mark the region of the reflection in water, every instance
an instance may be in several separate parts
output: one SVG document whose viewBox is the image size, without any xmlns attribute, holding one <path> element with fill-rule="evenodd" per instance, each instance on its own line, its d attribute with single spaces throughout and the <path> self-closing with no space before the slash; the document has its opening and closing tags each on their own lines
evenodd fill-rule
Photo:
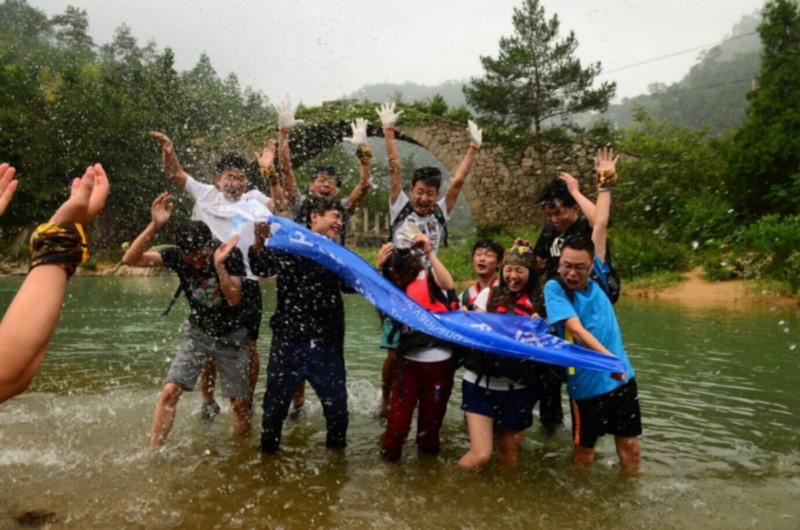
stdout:
<svg viewBox="0 0 800 530">
<path fill-rule="evenodd" d="M 374 311 L 358 296 L 347 297 L 347 355 L 351 418 L 348 449 L 342 454 L 324 449 L 324 421 L 318 401 L 312 397 L 307 415 L 286 425 L 280 456 L 260 456 L 256 432 L 243 441 L 231 437 L 229 406 L 210 427 L 199 423 L 197 393 L 186 394 L 179 404 L 176 424 L 163 451 L 145 450 L 153 408 L 186 315 L 185 303 L 178 304 L 168 317 L 159 317 L 176 285 L 173 278 L 77 278 L 72 282 L 62 322 L 41 372 L 28 393 L 1 406 L 0 415 L 0 528 L 11 527 L 28 512 L 48 514 L 52 527 L 104 528 L 113 527 L 410 527 L 641 528 L 730 527 L 800 528 L 800 422 L 794 413 L 800 406 L 797 386 L 799 313 L 793 309 L 754 309 L 749 312 L 687 312 L 653 301 L 622 302 L 618 308 L 624 339 L 638 373 L 645 433 L 642 439 L 644 473 L 638 480 L 620 477 L 611 439 L 602 440 L 593 472 L 574 474 L 569 464 L 570 439 L 566 432 L 548 440 L 533 429 L 525 433 L 519 470 L 509 473 L 492 466 L 482 472 L 461 472 L 454 464 L 468 446 L 457 384 L 442 434 L 443 450 L 436 458 L 417 454 L 409 447 L 400 466 L 381 463 L 378 448 L 383 426 L 375 417 L 380 377 L 379 323 Z M 8 304 L 19 279 L 0 279 L 0 308 Z M 265 285 L 265 310 L 269 315 L 275 303 L 273 287 Z M 265 359 L 270 336 L 265 322 L 259 348 Z"/>
</svg>

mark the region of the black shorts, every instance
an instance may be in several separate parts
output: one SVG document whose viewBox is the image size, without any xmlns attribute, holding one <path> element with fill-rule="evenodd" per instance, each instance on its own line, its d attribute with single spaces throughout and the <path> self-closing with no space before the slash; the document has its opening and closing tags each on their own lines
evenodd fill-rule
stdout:
<svg viewBox="0 0 800 530">
<path fill-rule="evenodd" d="M 594 448 L 598 438 L 605 434 L 626 437 L 633 437 L 641 435 L 642 431 L 640 410 L 636 382 L 633 378 L 629 382 L 608 393 L 582 400 L 571 400 L 573 444 L 588 448 Z"/>
<path fill-rule="evenodd" d="M 257 340 L 259 336 L 262 313 L 262 298 L 259 284 L 257 280 L 253 280 L 242 278 L 242 307 L 241 320 L 242 324 L 247 330 L 247 337 L 249 341 L 253 341 Z"/>
</svg>

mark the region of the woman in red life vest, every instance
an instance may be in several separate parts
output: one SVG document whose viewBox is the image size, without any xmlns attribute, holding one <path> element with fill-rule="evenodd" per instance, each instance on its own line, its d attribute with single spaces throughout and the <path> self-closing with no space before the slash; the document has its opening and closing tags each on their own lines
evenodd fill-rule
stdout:
<svg viewBox="0 0 800 530">
<path fill-rule="evenodd" d="M 538 398 L 536 363 L 529 361 L 473 350 L 465 355 L 465 370 L 462 382 L 462 408 L 465 412 L 470 439 L 470 449 L 459 461 L 458 465 L 467 469 L 486 465 L 491 460 L 494 432 L 498 434 L 498 459 L 504 464 L 513 466 L 517 461 L 522 431 L 532 425 L 533 419 L 532 410 Z M 539 283 L 535 271 L 535 259 L 532 249 L 527 245 L 519 244 L 511 248 L 504 256 L 500 283 L 496 286 L 484 289 L 474 302 L 476 310 L 536 317 L 539 304 Z"/>
<path fill-rule="evenodd" d="M 397 326 L 396 331 L 399 335 L 396 364 L 392 380 L 391 400 L 381 453 L 386 460 L 395 461 L 400 459 L 402 448 L 409 433 L 414 411 L 418 404 L 417 445 L 420 450 L 427 453 L 436 453 L 439 449 L 439 434 L 452 388 L 455 367 L 450 345 L 420 332 Z M 431 250 L 430 241 L 425 234 L 416 234 L 415 245 L 410 249 L 395 249 L 389 243 L 382 248 L 376 264 L 383 274 L 421 306 L 433 312 L 441 312 L 457 309 L 458 304 L 453 287 L 452 276 Z M 423 264 L 423 255 L 431 265 L 426 269 Z"/>
</svg>

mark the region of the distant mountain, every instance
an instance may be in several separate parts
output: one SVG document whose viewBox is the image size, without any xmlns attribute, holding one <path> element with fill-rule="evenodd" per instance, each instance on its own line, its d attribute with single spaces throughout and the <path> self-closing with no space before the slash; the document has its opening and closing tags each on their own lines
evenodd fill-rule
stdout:
<svg viewBox="0 0 800 530">
<path fill-rule="evenodd" d="M 450 108 L 467 104 L 461 89 L 466 81 L 451 80 L 438 85 L 422 85 L 410 82 L 398 83 L 382 83 L 366 85 L 343 98 L 348 99 L 365 99 L 378 102 L 395 100 L 398 94 L 404 102 L 410 102 L 429 99 L 438 93 L 444 98 Z"/>
<path fill-rule="evenodd" d="M 665 119 L 674 124 L 692 127 L 707 126 L 715 132 L 737 127 L 744 117 L 747 104 L 747 95 L 760 69 L 761 42 L 756 30 L 760 20 L 760 13 L 746 15 L 734 26 L 731 33 L 717 46 L 702 53 L 696 63 L 680 82 L 669 85 L 655 83 L 650 86 L 650 93 L 623 100 L 621 104 L 611 105 L 605 116 L 618 125 L 624 125 L 632 121 L 635 108 L 642 107 L 658 119 Z"/>
</svg>

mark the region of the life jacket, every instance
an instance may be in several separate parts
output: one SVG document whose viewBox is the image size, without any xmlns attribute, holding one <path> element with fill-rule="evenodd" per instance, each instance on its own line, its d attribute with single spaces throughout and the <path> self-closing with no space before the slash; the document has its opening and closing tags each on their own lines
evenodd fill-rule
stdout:
<svg viewBox="0 0 800 530">
<path fill-rule="evenodd" d="M 388 237 L 387 242 L 392 242 L 395 231 L 401 226 L 414 210 L 411 201 L 409 200 L 399 213 L 393 224 L 391 225 Z M 437 202 L 434 206 L 432 214 L 436 220 L 442 227 L 442 247 L 448 247 L 448 236 L 447 221 L 443 211 Z"/>
<path fill-rule="evenodd" d="M 539 373 L 542 365 L 536 362 L 508 356 L 498 355 L 479 350 L 469 349 L 464 352 L 464 367 L 478 374 L 477 385 L 483 378 L 488 381 L 492 378 L 507 378 L 527 386 L 537 385 L 539 378 Z M 537 312 L 528 294 L 523 294 L 510 304 L 498 304 L 492 302 L 505 293 L 501 291 L 502 287 L 498 285 L 492 288 L 487 306 L 487 311 L 503 314 L 512 314 L 530 317 Z"/>
<path fill-rule="evenodd" d="M 461 306 L 471 310 L 475 309 L 474 303 L 481 291 L 481 290 L 477 281 L 463 292 L 460 299 Z M 499 283 L 499 277 L 494 277 L 489 287 L 496 287 Z"/>
<path fill-rule="evenodd" d="M 405 291 L 408 296 L 424 308 L 432 312 L 445 312 L 459 309 L 459 303 L 455 291 L 451 289 L 444 291 L 436 285 L 432 272 L 429 268 L 423 278 L 416 278 L 407 286 Z M 451 346 L 447 342 L 429 335 L 423 332 L 412 329 L 400 323 L 396 323 L 387 337 L 390 343 L 399 332 L 397 354 L 400 358 L 411 350 L 422 348 L 431 348 L 444 345 Z"/>
</svg>

